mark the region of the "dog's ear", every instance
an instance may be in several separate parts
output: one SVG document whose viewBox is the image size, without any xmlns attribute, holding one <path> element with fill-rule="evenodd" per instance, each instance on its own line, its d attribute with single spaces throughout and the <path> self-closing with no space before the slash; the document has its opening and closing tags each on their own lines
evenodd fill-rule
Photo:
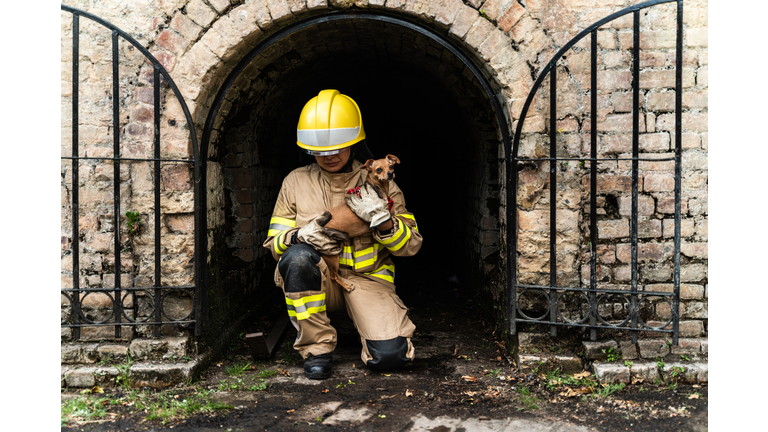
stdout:
<svg viewBox="0 0 768 432">
<path fill-rule="evenodd" d="M 364 167 L 365 169 L 370 172 L 372 169 L 372 168 L 374 161 L 373 159 L 369 159 L 365 162 Z"/>
<path fill-rule="evenodd" d="M 394 155 L 390 154 L 389 153 L 386 157 L 390 162 L 396 164 L 400 164 L 400 161 L 398 157 Z"/>
</svg>

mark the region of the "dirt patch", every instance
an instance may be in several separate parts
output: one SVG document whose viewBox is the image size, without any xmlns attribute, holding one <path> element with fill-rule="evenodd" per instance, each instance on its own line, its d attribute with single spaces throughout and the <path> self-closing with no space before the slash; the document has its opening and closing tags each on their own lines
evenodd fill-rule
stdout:
<svg viewBox="0 0 768 432">
<path fill-rule="evenodd" d="M 418 418 L 476 419 L 482 424 L 504 419 L 522 419 L 543 423 L 557 421 L 598 431 L 702 431 L 707 430 L 707 385 L 641 383 L 621 388 L 596 386 L 588 394 L 583 386 L 558 384 L 549 377 L 538 373 L 521 374 L 511 367 L 499 346 L 499 340 L 469 299 L 441 303 L 439 295 L 404 296 L 411 309 L 411 317 L 418 329 L 413 341 L 418 354 L 413 363 L 398 371 L 378 372 L 363 366 L 360 357 L 361 344 L 350 320 L 342 315 L 330 315 L 339 332 L 339 343 L 334 355 L 334 370 L 331 379 L 313 382 L 303 377 L 301 360 L 291 347 L 296 332 L 290 327 L 274 359 L 258 362 L 250 358 L 246 343 L 242 340 L 234 344 L 224 358 L 205 371 L 199 382 L 162 391 L 143 390 L 144 395 L 178 401 L 200 397 L 215 408 L 183 418 L 187 414 L 147 420 L 149 413 L 129 405 L 128 391 L 115 390 L 94 396 L 110 414 L 101 420 L 83 424 L 72 423 L 61 430 L 106 431 L 134 431 L 155 429 L 236 431 L 242 430 L 297 431 L 318 429 L 388 431 L 412 430 L 462 430 L 452 427 L 417 429 Z"/>
</svg>

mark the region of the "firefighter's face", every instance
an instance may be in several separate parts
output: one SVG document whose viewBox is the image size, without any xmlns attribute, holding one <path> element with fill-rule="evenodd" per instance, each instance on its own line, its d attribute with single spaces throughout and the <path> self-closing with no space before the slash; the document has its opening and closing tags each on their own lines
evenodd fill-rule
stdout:
<svg viewBox="0 0 768 432">
<path fill-rule="evenodd" d="M 319 166 L 324 170 L 328 172 L 335 173 L 341 170 L 347 163 L 350 156 L 350 147 L 344 149 L 339 153 L 334 155 L 324 156 L 314 156 Z"/>
</svg>

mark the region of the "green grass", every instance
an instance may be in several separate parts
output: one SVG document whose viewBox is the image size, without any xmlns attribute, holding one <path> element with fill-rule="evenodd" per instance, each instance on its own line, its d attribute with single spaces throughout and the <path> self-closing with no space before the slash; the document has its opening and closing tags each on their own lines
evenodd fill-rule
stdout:
<svg viewBox="0 0 768 432">
<path fill-rule="evenodd" d="M 64 426 L 74 421 L 88 421 L 102 419 L 108 415 L 101 400 L 97 399 L 82 397 L 61 402 L 61 426 Z"/>
<path fill-rule="evenodd" d="M 279 371 L 273 370 L 266 369 L 262 370 L 258 373 L 259 377 L 264 378 L 264 379 L 273 377 L 277 375 Z"/>
<path fill-rule="evenodd" d="M 228 409 L 233 409 L 233 406 L 226 404 L 207 400 L 211 392 L 203 390 L 196 393 L 186 394 L 180 394 L 173 392 L 162 392 L 154 394 L 150 394 L 145 392 L 132 392 L 126 397 L 115 400 L 119 404 L 124 402 L 133 403 L 133 408 L 138 411 L 146 411 L 146 420 L 152 420 L 159 421 L 165 424 L 175 420 L 195 414 Z"/>
<path fill-rule="evenodd" d="M 244 374 L 248 369 L 253 362 L 241 363 L 238 362 L 231 366 L 225 367 L 225 373 L 230 376 L 236 376 Z"/>
<path fill-rule="evenodd" d="M 547 382 L 546 387 L 551 391 L 555 390 L 557 387 L 566 386 L 584 386 L 593 388 L 598 384 L 591 375 L 583 378 L 577 378 L 567 375 L 563 375 L 561 371 L 558 369 L 556 370 L 545 374 Z"/>
<path fill-rule="evenodd" d="M 258 379 L 258 382 L 255 384 L 247 384 L 244 379 L 240 378 L 235 378 L 230 380 L 222 380 L 218 386 L 218 390 L 223 391 L 262 391 L 266 390 L 270 386 L 262 379 Z M 257 381 L 257 378 L 254 378 L 254 381 Z"/>
<path fill-rule="evenodd" d="M 603 387 L 598 388 L 593 394 L 593 397 L 605 398 L 616 392 L 621 390 L 625 388 L 627 384 L 621 383 L 616 384 L 609 384 Z"/>
<path fill-rule="evenodd" d="M 540 408 L 537 404 L 537 400 L 536 396 L 530 394 L 530 389 L 527 387 L 520 387 L 518 390 L 520 400 L 525 406 L 521 408 L 518 408 L 518 410 L 522 410 L 526 409 L 531 410 L 536 410 Z"/>
</svg>

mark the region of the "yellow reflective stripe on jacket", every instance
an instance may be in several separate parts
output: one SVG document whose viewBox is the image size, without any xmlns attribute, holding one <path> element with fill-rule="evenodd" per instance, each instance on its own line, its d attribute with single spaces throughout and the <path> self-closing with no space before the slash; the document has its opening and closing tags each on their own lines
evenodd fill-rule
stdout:
<svg viewBox="0 0 768 432">
<path fill-rule="evenodd" d="M 409 227 L 403 222 L 398 224 L 399 226 L 398 230 L 389 238 L 380 240 L 380 243 L 384 244 L 388 249 L 392 251 L 396 251 L 403 247 L 411 237 L 411 231 Z"/>
<path fill-rule="evenodd" d="M 278 255 L 282 255 L 288 248 L 288 246 L 284 244 L 283 239 L 284 238 L 287 231 L 283 231 L 274 237 L 274 249 L 277 254 Z"/>
<path fill-rule="evenodd" d="M 354 251 L 354 269 L 361 269 L 367 266 L 373 265 L 376 261 L 378 257 L 379 245 L 380 244 L 376 243 L 371 247 L 367 248 L 360 251 Z"/>
<path fill-rule="evenodd" d="M 288 230 L 297 226 L 295 220 L 288 219 L 279 217 L 272 217 L 271 219 L 267 236 L 270 237 L 279 234 L 280 232 Z"/>
<path fill-rule="evenodd" d="M 316 295 L 304 297 L 297 299 L 291 299 L 286 297 L 287 310 L 290 317 L 296 317 L 297 320 L 301 320 L 309 318 L 311 314 L 327 310 L 326 309 L 326 293 L 322 293 Z"/>
<path fill-rule="evenodd" d="M 380 278 L 391 283 L 394 283 L 395 269 L 395 265 L 384 265 L 376 270 L 372 272 L 364 273 L 370 276 Z"/>
<path fill-rule="evenodd" d="M 340 266 L 344 266 L 352 268 L 354 267 L 354 261 L 353 248 L 350 246 L 344 246 L 341 255 L 340 253 L 340 258 L 339 262 Z"/>
<path fill-rule="evenodd" d="M 418 225 L 418 224 L 415 219 L 415 217 L 411 214 L 398 214 L 397 217 L 409 219 L 413 221 L 414 223 L 414 229 L 417 231 L 415 232 L 419 232 Z"/>
</svg>

